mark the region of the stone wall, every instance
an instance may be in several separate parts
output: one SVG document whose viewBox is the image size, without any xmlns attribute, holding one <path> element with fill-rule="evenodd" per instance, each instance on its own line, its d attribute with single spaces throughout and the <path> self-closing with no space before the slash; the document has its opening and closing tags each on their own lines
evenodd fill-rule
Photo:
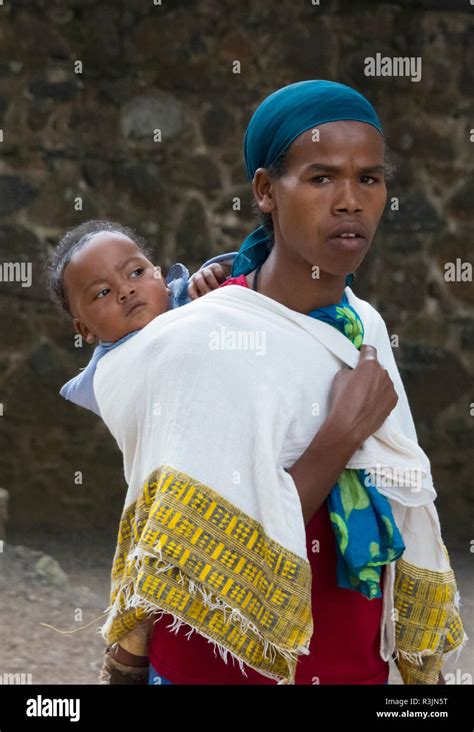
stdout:
<svg viewBox="0 0 474 732">
<path fill-rule="evenodd" d="M 60 399 L 57 389 L 88 361 L 89 351 L 75 348 L 71 325 L 59 317 L 47 299 L 41 276 L 42 261 L 64 229 L 89 218 L 110 218 L 135 227 L 152 242 L 157 260 L 164 268 L 180 259 L 193 270 L 214 253 L 233 250 L 254 225 L 241 151 L 244 130 L 254 108 L 265 95 L 286 83 L 309 78 L 327 78 L 354 85 L 375 104 L 400 171 L 389 187 L 389 198 L 399 200 L 399 210 L 387 209 L 369 256 L 359 271 L 353 290 L 378 308 L 400 344 L 394 349 L 409 395 L 421 443 L 431 459 L 445 531 L 451 542 L 467 545 L 472 529 L 474 310 L 473 282 L 446 281 L 445 264 L 472 260 L 474 175 L 472 166 L 474 115 L 472 91 L 474 85 L 473 12 L 465 0 L 377 2 L 281 2 L 177 1 L 155 5 L 152 0 L 97 2 L 93 0 L 5 0 L 0 9 L 0 262 L 32 262 L 32 287 L 0 281 L 0 402 L 4 405 L 0 423 L 1 485 L 10 493 L 10 525 L 17 530 L 115 531 L 125 489 L 119 451 L 100 420 Z M 363 60 L 378 53 L 390 57 L 421 57 L 424 69 L 420 82 L 401 77 L 366 77 Z M 234 197 L 241 198 L 241 211 L 231 208 Z M 82 471 L 82 485 L 75 482 L 76 471 Z M 159 143 L 153 133 L 157 128 L 163 133 Z"/>
</svg>

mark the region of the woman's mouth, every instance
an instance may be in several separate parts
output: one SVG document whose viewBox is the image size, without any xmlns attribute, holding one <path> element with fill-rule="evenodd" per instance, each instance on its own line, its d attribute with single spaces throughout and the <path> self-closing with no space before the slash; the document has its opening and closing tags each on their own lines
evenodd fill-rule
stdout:
<svg viewBox="0 0 474 732">
<path fill-rule="evenodd" d="M 348 234 L 344 234 L 334 237 L 330 237 L 328 240 L 331 244 L 342 248 L 350 251 L 359 249 L 366 245 L 366 238 L 361 236 Z"/>
</svg>

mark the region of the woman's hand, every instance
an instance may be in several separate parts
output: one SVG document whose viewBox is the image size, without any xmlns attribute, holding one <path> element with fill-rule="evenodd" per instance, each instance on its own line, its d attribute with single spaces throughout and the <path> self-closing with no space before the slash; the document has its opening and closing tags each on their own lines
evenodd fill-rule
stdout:
<svg viewBox="0 0 474 732">
<path fill-rule="evenodd" d="M 334 378 L 331 391 L 329 412 L 324 422 L 305 451 L 287 471 L 293 479 L 300 498 L 305 525 L 307 525 L 326 498 L 351 457 L 365 439 L 379 428 L 396 405 L 398 398 L 388 373 L 378 361 L 375 346 L 361 345 L 359 364 L 353 370 L 346 368 L 339 371 Z"/>
<path fill-rule="evenodd" d="M 216 289 L 229 277 L 232 266 L 232 261 L 227 262 L 213 263 L 199 270 L 190 277 L 188 285 L 188 293 L 191 299 L 193 300 Z"/>
<path fill-rule="evenodd" d="M 361 345 L 359 363 L 354 369 L 344 368 L 337 373 L 334 379 L 330 396 L 330 407 L 327 419 L 338 426 L 342 435 L 352 436 L 359 446 L 381 426 L 398 402 L 398 397 L 391 379 L 386 369 L 377 361 L 377 351 L 375 347 L 368 345 Z"/>
</svg>

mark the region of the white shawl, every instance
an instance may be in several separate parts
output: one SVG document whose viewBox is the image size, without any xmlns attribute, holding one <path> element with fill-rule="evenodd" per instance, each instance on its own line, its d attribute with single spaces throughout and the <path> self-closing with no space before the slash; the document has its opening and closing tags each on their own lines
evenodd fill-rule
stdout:
<svg viewBox="0 0 474 732">
<path fill-rule="evenodd" d="M 123 453 L 125 477 L 128 485 L 112 577 L 111 608 L 102 634 L 109 643 L 120 641 L 142 621 L 160 610 L 174 613 L 178 627 L 183 621 L 210 639 L 224 656 L 228 653 L 281 683 L 293 683 L 297 656 L 306 653 L 313 628 L 306 615 L 309 577 L 305 527 L 297 488 L 287 471 L 307 447 L 327 416 L 330 387 L 337 372 L 344 366 L 355 368 L 360 352 L 342 333 L 325 323 L 292 310 L 270 298 L 240 286 L 228 286 L 159 317 L 99 362 L 93 384 L 101 414 Z M 387 369 L 400 399 L 389 417 L 352 457 L 346 467 L 370 470 L 381 493 L 388 497 L 407 550 L 398 564 L 400 598 L 411 570 L 417 575 L 418 597 L 411 598 L 412 604 L 425 603 L 433 582 L 442 588 L 443 613 L 429 643 L 419 641 L 426 631 L 401 617 L 407 602 L 405 594 L 397 606 L 396 563 L 388 564 L 385 579 L 380 653 L 386 661 L 395 653 L 408 667 L 400 669 L 406 683 L 431 683 L 443 660 L 428 677 L 416 669 L 425 655 L 442 655 L 463 645 L 467 639 L 456 610 L 459 600 L 449 558 L 441 536 L 429 459 L 418 444 L 414 422 L 383 319 L 370 304 L 359 298 L 347 287 L 345 293 L 364 324 L 364 342 L 376 346 L 379 362 Z M 227 510 L 249 521 L 257 533 L 296 564 L 304 577 L 295 592 L 294 615 L 287 618 L 301 629 L 293 646 L 288 642 L 292 632 L 269 634 L 242 607 L 198 580 L 197 575 L 163 549 L 164 525 L 155 526 L 152 541 L 143 536 L 163 498 L 160 487 L 171 477 L 181 481 L 221 499 Z M 200 591 L 205 605 L 231 611 L 231 623 L 253 635 L 262 648 L 260 655 L 244 654 L 224 636 L 193 621 L 191 616 L 153 598 L 140 584 L 152 559 L 159 574 L 169 572 L 174 565 L 193 596 Z M 159 488 L 147 502 L 149 485 Z M 185 514 L 174 505 L 177 518 Z M 196 511 L 186 519 L 194 522 Z"/>
</svg>

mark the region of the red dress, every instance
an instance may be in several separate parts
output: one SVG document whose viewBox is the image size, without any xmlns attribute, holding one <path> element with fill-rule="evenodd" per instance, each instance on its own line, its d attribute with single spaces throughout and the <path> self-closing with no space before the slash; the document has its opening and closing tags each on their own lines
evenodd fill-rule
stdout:
<svg viewBox="0 0 474 732">
<path fill-rule="evenodd" d="M 295 684 L 386 684 L 390 665 L 380 657 L 380 628 L 383 598 L 369 600 L 357 591 L 338 588 L 336 578 L 336 548 L 334 532 L 330 521 L 326 501 L 306 527 L 307 551 L 312 573 L 312 608 L 314 631 L 310 643 L 310 655 L 299 657 Z M 160 675 L 175 684 L 277 684 L 245 665 L 247 677 L 243 676 L 238 663 L 229 656 L 226 664 L 210 642 L 195 631 L 187 638 L 190 627 L 183 624 L 176 635 L 167 628 L 173 621 L 172 615 L 165 614 L 155 624 L 149 646 L 150 662 Z M 244 275 L 224 281 L 221 286 L 232 284 L 248 286 Z"/>
</svg>

